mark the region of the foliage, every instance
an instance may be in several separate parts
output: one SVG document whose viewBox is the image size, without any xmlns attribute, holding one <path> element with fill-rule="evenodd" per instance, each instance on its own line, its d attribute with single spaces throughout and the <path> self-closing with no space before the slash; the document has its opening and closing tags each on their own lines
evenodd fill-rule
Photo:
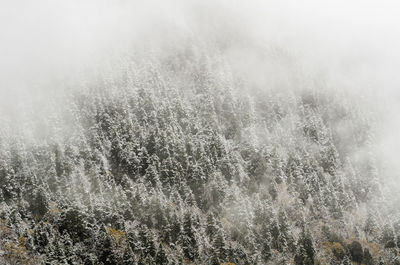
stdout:
<svg viewBox="0 0 400 265">
<path fill-rule="evenodd" d="M 366 149 L 368 121 L 354 106 L 346 105 L 339 95 L 318 93 L 315 87 L 277 93 L 258 89 L 247 91 L 253 85 L 234 76 L 222 59 L 193 44 L 186 51 L 172 50 L 170 56 L 118 62 L 119 68 L 81 83 L 82 88 L 62 95 L 64 103 L 51 110 L 51 115 L 37 115 L 43 125 L 41 130 L 21 130 L 19 135 L 9 132 L 0 134 L 0 257 L 10 264 L 178 264 L 315 264 L 319 262 L 349 262 L 349 256 L 354 261 L 369 264 L 379 260 L 389 261 L 397 247 L 398 232 L 389 217 L 380 214 L 384 202 L 379 190 L 377 166 L 371 153 L 364 161 L 352 160 L 353 151 Z M 335 126 L 341 122 L 350 123 L 354 138 L 345 140 Z M 358 215 L 367 206 L 368 214 Z M 178 65 L 173 58 L 180 58 Z M 353 234 L 354 226 L 358 232 Z"/>
</svg>

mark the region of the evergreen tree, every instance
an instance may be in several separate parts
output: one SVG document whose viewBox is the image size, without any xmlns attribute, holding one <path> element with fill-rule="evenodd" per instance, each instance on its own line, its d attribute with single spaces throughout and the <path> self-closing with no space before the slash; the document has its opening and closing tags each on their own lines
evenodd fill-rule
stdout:
<svg viewBox="0 0 400 265">
<path fill-rule="evenodd" d="M 192 215 L 188 211 L 184 216 L 183 227 L 183 231 L 182 229 L 180 240 L 184 255 L 188 260 L 193 261 L 198 257 L 198 249 L 197 242 L 195 237 L 195 233 L 194 229 L 192 225 Z"/>
<path fill-rule="evenodd" d="M 314 264 L 315 249 L 314 244 L 309 231 L 304 227 L 303 226 L 302 232 L 300 236 L 297 244 L 297 248 L 295 256 L 295 260 L 296 264 L 301 265 L 310 265 Z"/>
<path fill-rule="evenodd" d="M 219 232 L 216 237 L 213 243 L 213 249 L 218 257 L 220 259 L 218 260 L 225 261 L 226 259 L 226 255 L 227 253 L 225 239 L 223 236 L 222 232 Z"/>
<path fill-rule="evenodd" d="M 393 229 L 389 224 L 386 224 L 383 228 L 383 230 L 381 236 L 381 241 L 384 245 L 385 248 L 394 248 L 396 247 L 396 243 L 395 236 Z"/>
<path fill-rule="evenodd" d="M 164 265 L 168 264 L 168 259 L 164 250 L 163 249 L 162 245 L 160 243 L 158 250 L 155 260 L 156 265 L 157 264 Z"/>
</svg>

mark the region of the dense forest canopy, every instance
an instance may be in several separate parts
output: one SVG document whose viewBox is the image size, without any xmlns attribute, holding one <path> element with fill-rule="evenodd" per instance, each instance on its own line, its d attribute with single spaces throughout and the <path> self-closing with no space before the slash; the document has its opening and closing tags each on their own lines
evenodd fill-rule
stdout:
<svg viewBox="0 0 400 265">
<path fill-rule="evenodd" d="M 77 69 L 68 77 L 56 75 L 35 84 L 41 88 L 18 94 L 18 105 L 6 104 L 0 113 L 0 264 L 7 264 L 242 264 L 294 264 L 301 265 L 324 264 L 399 264 L 400 220 L 396 203 L 398 199 L 391 188 L 392 173 L 379 155 L 379 126 L 382 115 L 376 106 L 370 106 L 370 91 L 366 88 L 362 95 L 347 88 L 347 82 L 332 82 L 332 74 L 321 73 L 304 61 L 301 55 L 277 42 L 269 42 L 265 45 L 252 38 L 249 29 L 231 26 L 241 24 L 227 16 L 221 19 L 207 8 L 195 12 L 203 23 L 202 12 L 212 12 L 210 16 L 220 28 L 199 27 L 191 32 L 165 26 L 170 36 L 165 39 L 142 36 L 141 42 L 95 67 Z M 47 93 L 37 93 L 43 88 Z"/>
</svg>

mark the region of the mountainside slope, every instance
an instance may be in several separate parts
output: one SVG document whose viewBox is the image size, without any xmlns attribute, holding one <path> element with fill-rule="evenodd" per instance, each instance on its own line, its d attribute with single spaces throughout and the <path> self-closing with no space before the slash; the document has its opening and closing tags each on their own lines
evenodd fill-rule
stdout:
<svg viewBox="0 0 400 265">
<path fill-rule="evenodd" d="M 193 44 L 184 51 L 172 51 L 169 56 L 147 58 L 141 61 L 121 61 L 107 73 L 100 73 L 89 81 L 75 84 L 81 88 L 62 94 L 60 103 L 56 101 L 42 113 L 27 106 L 26 115 L 36 111 L 35 120 L 21 125 L 4 122 L 0 142 L 0 260 L 2 264 L 350 264 L 397 264 L 399 223 L 386 214 L 378 167 L 372 150 L 373 134 L 370 128 L 373 121 L 345 93 L 333 92 L 316 81 L 306 85 L 294 75 L 283 83 L 271 82 L 271 87 L 259 88 L 251 77 L 236 75 L 229 61 Z M 264 60 L 272 60 L 274 66 L 286 68 L 288 63 L 281 51 L 272 51 Z"/>
</svg>

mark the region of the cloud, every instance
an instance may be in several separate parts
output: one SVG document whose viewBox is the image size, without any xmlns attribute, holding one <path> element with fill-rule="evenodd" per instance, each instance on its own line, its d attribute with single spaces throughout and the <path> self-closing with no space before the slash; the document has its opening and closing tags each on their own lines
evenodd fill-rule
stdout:
<svg viewBox="0 0 400 265">
<path fill-rule="evenodd" d="M 128 53 L 138 54 L 149 51 L 149 47 L 163 51 L 165 47 L 178 46 L 189 36 L 200 45 L 212 47 L 216 43 L 236 74 L 246 76 L 257 87 L 287 87 L 295 89 L 296 83 L 287 83 L 288 79 L 298 75 L 321 79 L 331 89 L 344 91 L 353 97 L 354 102 L 363 102 L 364 110 L 376 113 L 381 119 L 376 123 L 377 140 L 382 159 L 396 168 L 400 143 L 398 136 L 400 125 L 399 113 L 400 75 L 396 72 L 400 65 L 400 19 L 397 12 L 400 5 L 397 1 L 381 0 L 343 0 L 263 1 L 259 0 L 247 1 L 228 0 L 212 1 L 178 0 L 162 1 L 50 0 L 7 0 L 0 3 L 0 114 L 17 116 L 24 104 L 43 105 L 51 95 L 66 87 L 65 83 L 88 71 L 98 68 L 112 58 Z M 277 50 L 280 57 L 276 59 L 272 56 Z"/>
</svg>

